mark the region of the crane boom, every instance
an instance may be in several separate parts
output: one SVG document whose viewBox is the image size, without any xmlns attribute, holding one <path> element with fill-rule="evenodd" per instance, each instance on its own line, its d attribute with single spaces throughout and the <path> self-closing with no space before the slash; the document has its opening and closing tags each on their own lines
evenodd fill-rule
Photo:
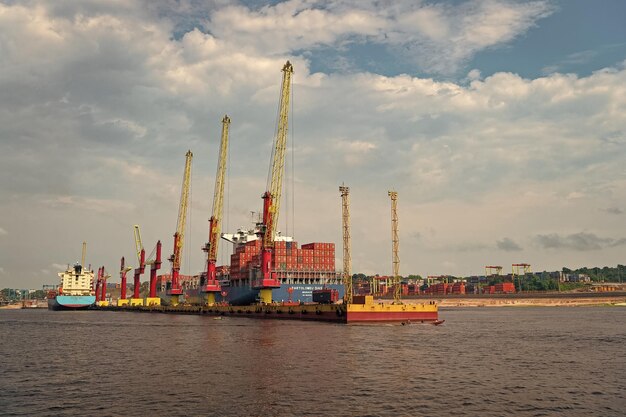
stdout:
<svg viewBox="0 0 626 417">
<path fill-rule="evenodd" d="M 289 109 L 291 85 L 291 80 L 293 72 L 293 65 L 288 61 L 282 68 L 283 76 L 280 99 L 278 124 L 277 129 L 272 156 L 272 161 L 270 177 L 268 179 L 268 189 L 271 202 L 269 209 L 270 215 L 266 224 L 267 228 L 263 243 L 265 247 L 273 247 L 276 230 L 276 226 L 278 222 L 282 192 L 282 183 L 284 174 L 285 156 L 287 138 L 289 121 Z"/>
<path fill-rule="evenodd" d="M 226 114 L 222 120 L 222 131 L 217 171 L 216 175 L 212 213 L 210 221 L 209 251 L 208 256 L 209 260 L 215 261 L 217 258 L 219 241 L 220 239 L 221 225 L 223 210 L 224 187 L 228 148 L 229 132 L 230 119 Z"/>
<path fill-rule="evenodd" d="M 260 278 L 255 280 L 253 287 L 260 289 L 260 298 L 263 303 L 270 303 L 272 299 L 271 289 L 279 287 L 280 283 L 272 274 L 272 256 L 276 227 L 278 221 L 282 191 L 282 183 L 284 171 L 284 161 L 288 128 L 289 106 L 293 69 L 292 65 L 288 60 L 282 69 L 283 74 L 280 97 L 278 124 L 274 144 L 270 174 L 268 180 L 268 189 L 263 195 L 263 223 L 261 229 L 262 240 Z"/>
<path fill-rule="evenodd" d="M 226 114 L 222 120 L 222 131 L 215 184 L 212 215 L 209 221 L 209 240 L 203 249 L 207 254 L 206 280 L 202 288 L 203 292 L 207 293 L 207 304 L 211 305 L 215 303 L 215 293 L 221 291 L 221 287 L 216 278 L 216 264 L 221 228 L 221 224 L 223 212 L 223 204 L 225 177 L 227 160 L 230 119 Z"/>
<path fill-rule="evenodd" d="M 188 205 L 191 177 L 191 166 L 193 155 L 189 149 L 186 155 L 186 159 L 182 185 L 181 190 L 181 195 L 178 216 L 176 234 L 178 235 L 177 244 L 174 249 L 174 267 L 180 268 L 181 255 L 184 244 L 184 239 L 186 220 L 188 209 Z"/>
<path fill-rule="evenodd" d="M 182 294 L 182 290 L 178 283 L 178 279 L 180 267 L 182 250 L 184 243 L 184 236 L 186 220 L 188 209 L 188 205 L 191 177 L 191 165 L 193 154 L 189 149 L 186 155 L 186 159 L 181 190 L 181 196 L 180 200 L 176 231 L 174 235 L 174 246 L 173 253 L 169 259 L 172 265 L 171 288 L 167 295 L 173 295 L 176 299 L 178 295 Z M 177 301 L 173 299 L 173 304 L 176 305 Z"/>
<path fill-rule="evenodd" d="M 140 228 L 139 225 L 134 225 L 134 235 L 136 251 L 137 258 L 139 263 L 141 263 L 141 251 L 143 250 L 143 246 L 140 232 Z"/>
</svg>

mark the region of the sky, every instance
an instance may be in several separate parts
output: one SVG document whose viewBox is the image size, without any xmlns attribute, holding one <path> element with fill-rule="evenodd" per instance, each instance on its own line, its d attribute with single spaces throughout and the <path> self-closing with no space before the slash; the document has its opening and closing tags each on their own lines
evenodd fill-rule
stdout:
<svg viewBox="0 0 626 417">
<path fill-rule="evenodd" d="M 352 272 L 391 274 L 391 216 L 388 190 L 398 191 L 400 274 L 469 276 L 484 273 L 485 265 L 531 264 L 532 271 L 625 264 L 626 242 L 626 24 L 626 3 L 619 0 L 536 0 L 523 2 L 500 0 L 429 1 L 333 0 L 247 1 L 151 0 L 0 0 L 0 287 L 35 288 L 58 282 L 56 273 L 80 259 L 82 242 L 87 241 L 87 263 L 104 267 L 117 281 L 120 258 L 136 267 L 133 226 L 138 223 L 148 255 L 160 238 L 165 259 L 172 251 L 186 151 L 193 151 L 191 204 L 181 273 L 194 274 L 203 270 L 205 254 L 200 250 L 208 236 L 222 117 L 232 118 L 223 232 L 251 226 L 253 212 L 261 211 L 276 124 L 282 65 L 288 60 L 295 66 L 280 229 L 300 243 L 335 242 L 338 270 L 342 266 L 341 202 L 338 186 L 350 186 Z M 227 263 L 232 246 L 221 241 L 218 263 Z"/>
</svg>

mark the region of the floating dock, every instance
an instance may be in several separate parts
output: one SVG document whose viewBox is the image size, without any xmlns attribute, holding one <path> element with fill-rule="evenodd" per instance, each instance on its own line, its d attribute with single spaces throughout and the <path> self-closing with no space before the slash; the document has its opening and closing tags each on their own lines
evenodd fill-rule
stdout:
<svg viewBox="0 0 626 417">
<path fill-rule="evenodd" d="M 315 304 L 275 303 L 262 305 L 238 306 L 223 305 L 203 306 L 182 305 L 174 306 L 155 305 L 151 306 L 108 306 L 96 307 L 101 310 L 112 311 L 125 311 L 178 314 L 187 314 L 265 319 L 276 319 L 333 322 L 349 324 L 385 322 L 405 322 L 421 323 L 436 322 L 438 318 L 438 305 L 433 301 L 427 301 L 422 304 L 392 304 L 375 302 L 371 296 L 366 296 L 364 304 Z"/>
</svg>

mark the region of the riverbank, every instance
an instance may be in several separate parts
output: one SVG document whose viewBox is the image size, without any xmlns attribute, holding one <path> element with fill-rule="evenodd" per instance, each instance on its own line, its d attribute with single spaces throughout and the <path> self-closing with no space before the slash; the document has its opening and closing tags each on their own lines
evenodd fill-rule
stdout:
<svg viewBox="0 0 626 417">
<path fill-rule="evenodd" d="M 600 296 L 595 295 L 588 297 L 524 297 L 508 298 L 468 297 L 447 297 L 433 298 L 442 309 L 454 307 L 530 307 L 534 306 L 547 307 L 580 306 L 614 306 L 618 305 L 622 306 L 626 306 L 626 297 L 606 295 Z M 406 303 L 420 303 L 425 301 L 422 299 L 414 299 L 410 300 L 402 300 Z"/>
</svg>

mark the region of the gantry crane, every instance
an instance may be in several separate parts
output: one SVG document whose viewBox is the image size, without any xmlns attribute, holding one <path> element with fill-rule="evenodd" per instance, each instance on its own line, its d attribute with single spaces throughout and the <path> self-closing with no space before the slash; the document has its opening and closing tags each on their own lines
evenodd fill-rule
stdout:
<svg viewBox="0 0 626 417">
<path fill-rule="evenodd" d="M 485 276 L 498 275 L 500 275 L 502 271 L 503 267 L 501 266 L 485 266 Z M 495 270 L 495 274 L 491 272 L 493 271 L 491 270 Z"/>
<path fill-rule="evenodd" d="M 519 263 L 515 264 L 512 264 L 512 279 L 514 283 L 516 275 L 518 278 L 518 291 L 522 293 L 522 280 L 520 272 L 520 267 L 523 272 L 523 276 L 525 276 L 530 273 L 531 273 L 531 265 L 527 263 Z"/>
<path fill-rule="evenodd" d="M 277 129 L 272 156 L 272 162 L 268 180 L 268 189 L 263 195 L 263 218 L 260 227 L 260 233 L 262 240 L 260 274 L 254 281 L 253 288 L 258 289 L 261 303 L 272 303 L 272 289 L 280 287 L 280 281 L 272 274 L 272 256 L 277 223 L 279 215 L 282 191 L 282 183 L 284 171 L 284 164 L 288 127 L 288 117 L 293 66 L 288 60 L 282 69 L 283 74 L 280 99 Z"/>
<path fill-rule="evenodd" d="M 190 149 L 186 154 L 186 160 L 181 191 L 181 195 L 177 223 L 177 228 L 174 237 L 174 244 L 173 253 L 168 260 L 172 263 L 171 278 L 171 286 L 167 291 L 167 295 L 170 296 L 170 303 L 174 306 L 178 305 L 180 296 L 183 293 L 178 280 L 181 262 L 181 258 L 184 241 L 185 226 L 188 209 L 188 205 L 191 177 L 191 164 L 193 155 Z"/>
<path fill-rule="evenodd" d="M 352 276 L 351 273 L 351 248 L 350 225 L 349 202 L 349 187 L 342 185 L 339 189 L 342 199 L 342 212 L 343 246 L 343 272 L 344 294 L 344 305 L 351 304 L 353 300 Z"/>
<path fill-rule="evenodd" d="M 206 244 L 203 249 L 207 253 L 206 280 L 201 290 L 206 294 L 206 300 L 208 305 L 215 304 L 215 294 L 221 292 L 221 287 L 216 277 L 216 264 L 220 237 L 223 208 L 224 187 L 228 148 L 230 118 L 226 114 L 222 120 L 222 131 L 215 184 L 212 214 L 209 220 L 209 240 Z"/>
<path fill-rule="evenodd" d="M 397 191 L 388 191 L 388 195 L 391 199 L 392 234 L 392 271 L 394 290 L 394 304 L 401 304 L 400 298 L 401 292 L 399 270 L 399 246 L 398 227 L 397 204 Z"/>
</svg>

